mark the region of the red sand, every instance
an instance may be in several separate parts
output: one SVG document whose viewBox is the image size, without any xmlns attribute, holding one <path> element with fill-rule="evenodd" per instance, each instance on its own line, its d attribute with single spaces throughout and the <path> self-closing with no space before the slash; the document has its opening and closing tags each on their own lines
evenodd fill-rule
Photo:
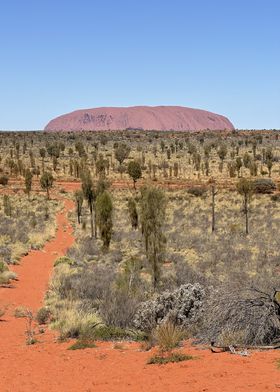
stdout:
<svg viewBox="0 0 280 392">
<path fill-rule="evenodd" d="M 152 352 L 140 352 L 137 344 L 124 343 L 124 350 L 113 349 L 115 343 L 98 343 L 98 348 L 74 351 L 66 351 L 70 343 L 56 343 L 55 334 L 49 331 L 39 336 L 39 343 L 29 347 L 25 343 L 25 320 L 13 318 L 13 311 L 16 306 L 24 305 L 35 310 L 41 306 L 54 261 L 59 256 L 73 243 L 72 231 L 66 218 L 66 211 L 57 215 L 58 230 L 55 238 L 48 243 L 42 251 L 33 251 L 22 259 L 20 266 L 13 267 L 19 276 L 19 281 L 15 283 L 13 288 L 0 288 L 0 306 L 5 305 L 9 308 L 0 322 L 0 392 L 119 392 L 223 392 L 244 391 L 259 392 L 280 390 L 280 372 L 276 366 L 276 360 L 280 358 L 280 353 L 275 351 L 254 353 L 246 358 L 226 353 L 213 354 L 208 350 L 200 350 L 186 344 L 183 351 L 196 356 L 196 360 L 161 366 L 145 365 Z M 72 208 L 72 202 L 65 201 L 66 209 Z"/>
<path fill-rule="evenodd" d="M 177 106 L 159 106 L 155 107 L 141 106 L 124 108 L 107 107 L 79 110 L 60 116 L 50 121 L 45 128 L 46 131 L 95 131 L 118 130 L 134 129 L 149 130 L 166 131 L 170 130 L 177 131 L 186 131 L 217 130 L 221 131 L 226 130 L 233 130 L 234 126 L 226 117 L 203 110 Z"/>
</svg>

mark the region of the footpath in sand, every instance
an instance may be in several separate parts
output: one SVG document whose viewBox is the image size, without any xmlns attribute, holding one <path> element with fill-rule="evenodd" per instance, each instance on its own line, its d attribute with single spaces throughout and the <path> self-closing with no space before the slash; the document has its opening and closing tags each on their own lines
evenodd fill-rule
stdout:
<svg viewBox="0 0 280 392">
<path fill-rule="evenodd" d="M 20 265 L 13 268 L 17 273 L 20 280 L 10 288 L 0 288 L 0 306 L 6 306 L 7 310 L 0 323 L 0 392 L 135 392 L 227 392 L 240 391 L 263 392 L 280 391 L 280 370 L 277 369 L 276 360 L 280 358 L 280 353 L 276 351 L 253 353 L 248 357 L 242 357 L 226 353 L 213 354 L 208 350 L 198 350 L 186 344 L 183 351 L 196 356 L 195 360 L 162 366 L 146 365 L 147 359 L 151 356 L 151 352 L 141 352 L 136 343 L 122 343 L 123 349 L 114 349 L 114 343 L 97 343 L 97 348 L 73 351 L 67 351 L 69 343 L 57 343 L 55 334 L 49 331 L 38 336 L 39 342 L 32 346 L 26 346 L 25 327 L 25 320 L 13 317 L 14 309 L 19 306 L 25 306 L 35 311 L 41 306 L 55 259 L 64 254 L 74 240 L 71 227 L 67 219 L 67 211 L 74 206 L 70 201 L 65 200 L 65 210 L 57 215 L 58 228 L 55 238 L 48 242 L 41 251 L 32 251 L 22 259 Z"/>
</svg>

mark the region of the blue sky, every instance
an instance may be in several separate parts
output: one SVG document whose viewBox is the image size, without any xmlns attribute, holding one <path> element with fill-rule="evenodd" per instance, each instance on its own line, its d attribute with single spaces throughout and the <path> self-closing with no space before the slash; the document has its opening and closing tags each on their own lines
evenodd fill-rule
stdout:
<svg viewBox="0 0 280 392">
<path fill-rule="evenodd" d="M 51 118 L 76 109 L 103 106 L 162 105 L 179 105 L 205 109 L 228 116 L 237 128 L 280 128 L 280 30 L 279 26 L 280 0 L 98 0 L 1 0 L 0 5 L 0 129 L 42 129 Z"/>
</svg>

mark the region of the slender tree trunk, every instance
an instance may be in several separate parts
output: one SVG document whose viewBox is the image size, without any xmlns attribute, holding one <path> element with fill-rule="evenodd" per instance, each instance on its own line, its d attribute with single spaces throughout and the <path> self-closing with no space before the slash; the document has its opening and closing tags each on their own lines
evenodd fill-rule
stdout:
<svg viewBox="0 0 280 392">
<path fill-rule="evenodd" d="M 90 213 L 91 229 L 91 238 L 95 237 L 94 236 L 93 221 L 93 208 L 91 203 L 90 206 Z"/>
<path fill-rule="evenodd" d="M 216 194 L 215 189 L 215 185 L 212 185 L 212 234 L 215 230 L 215 196 Z"/>
<path fill-rule="evenodd" d="M 49 189 L 47 186 L 47 199 L 50 200 L 50 196 Z"/>
<path fill-rule="evenodd" d="M 153 288 L 155 292 L 158 286 L 159 278 L 159 268 L 157 256 L 157 253 L 154 246 L 153 256 L 152 254 L 153 260 L 153 264 L 152 262 L 153 268 Z"/>
<path fill-rule="evenodd" d="M 97 217 L 96 208 L 96 204 L 94 207 L 94 235 L 96 239 L 97 237 Z"/>
<path fill-rule="evenodd" d="M 81 216 L 80 212 L 80 208 L 78 204 L 77 208 L 77 212 L 78 224 L 82 223 L 80 221 L 80 214 Z"/>
<path fill-rule="evenodd" d="M 244 200 L 245 217 L 246 233 L 247 236 L 249 233 L 249 229 L 248 214 L 248 198 L 246 194 Z"/>
</svg>

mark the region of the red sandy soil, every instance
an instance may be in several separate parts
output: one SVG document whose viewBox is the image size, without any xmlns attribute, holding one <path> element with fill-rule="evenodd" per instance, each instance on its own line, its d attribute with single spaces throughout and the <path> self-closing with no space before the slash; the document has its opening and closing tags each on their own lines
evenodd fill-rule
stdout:
<svg viewBox="0 0 280 392">
<path fill-rule="evenodd" d="M 19 279 L 11 288 L 0 288 L 0 305 L 8 308 L 0 323 L 0 392 L 7 392 L 141 392 L 203 392 L 223 392 L 244 391 L 259 392 L 280 390 L 280 370 L 277 370 L 276 362 L 280 357 L 280 353 L 275 351 L 251 353 L 250 357 L 242 357 L 227 353 L 213 354 L 209 351 L 193 347 L 187 342 L 181 351 L 194 355 L 196 359 L 175 364 L 161 365 L 146 365 L 147 361 L 151 356 L 152 352 L 142 352 L 136 343 L 122 343 L 122 349 L 114 349 L 114 343 L 97 343 L 97 348 L 73 351 L 66 351 L 71 342 L 57 343 L 55 334 L 50 331 L 38 336 L 39 342 L 32 346 L 25 345 L 25 320 L 13 317 L 14 308 L 23 305 L 35 311 L 41 306 L 54 261 L 57 257 L 64 254 L 66 250 L 74 241 L 71 228 L 65 214 L 74 205 L 69 201 L 65 201 L 65 210 L 57 215 L 58 229 L 55 238 L 46 244 L 43 250 L 31 252 L 21 260 L 21 264 L 12 268 L 18 273 Z"/>
<path fill-rule="evenodd" d="M 158 106 L 154 107 L 148 106 L 137 106 L 133 107 L 106 107 L 78 110 L 58 117 L 50 121 L 45 128 L 46 131 L 96 131 L 136 129 L 146 130 L 169 131 L 167 130 L 180 131 L 221 130 L 233 130 L 234 126 L 226 117 L 203 110 L 177 106 Z"/>
</svg>

